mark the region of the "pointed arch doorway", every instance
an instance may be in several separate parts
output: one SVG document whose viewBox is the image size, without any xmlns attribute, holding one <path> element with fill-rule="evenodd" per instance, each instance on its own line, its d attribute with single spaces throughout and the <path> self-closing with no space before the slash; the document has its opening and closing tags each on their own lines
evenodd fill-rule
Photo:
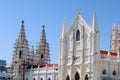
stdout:
<svg viewBox="0 0 120 80">
<path fill-rule="evenodd" d="M 85 80 L 88 80 L 88 75 L 86 75 L 85 78 Z"/>
<path fill-rule="evenodd" d="M 70 80 L 69 75 L 68 77 L 67 75 L 66 80 Z"/>
<path fill-rule="evenodd" d="M 75 76 L 75 80 L 80 80 L 80 77 L 78 72 L 76 72 Z"/>
</svg>

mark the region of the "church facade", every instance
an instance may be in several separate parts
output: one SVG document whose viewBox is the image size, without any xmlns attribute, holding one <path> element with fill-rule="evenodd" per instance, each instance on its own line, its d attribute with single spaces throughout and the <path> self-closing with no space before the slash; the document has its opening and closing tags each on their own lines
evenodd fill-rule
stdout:
<svg viewBox="0 0 120 80">
<path fill-rule="evenodd" d="M 58 64 L 50 64 L 49 46 L 49 44 L 46 39 L 46 35 L 44 25 L 43 27 L 41 36 L 40 41 L 39 41 L 35 52 L 33 45 L 31 50 L 28 46 L 28 40 L 26 38 L 24 25 L 24 21 L 22 21 L 20 32 L 18 38 L 16 40 L 14 47 L 14 52 L 12 65 L 13 79 L 14 80 L 58 80 Z"/>
<path fill-rule="evenodd" d="M 80 13 L 78 13 L 75 19 L 69 29 L 66 28 L 66 20 L 64 21 L 63 26 L 62 33 L 60 37 L 60 52 L 59 63 L 57 64 L 50 64 L 49 45 L 49 44 L 46 39 L 46 35 L 44 25 L 43 27 L 41 37 L 35 52 L 34 48 L 33 46 L 31 50 L 28 45 L 28 41 L 26 38 L 24 26 L 24 21 L 22 21 L 20 32 L 18 37 L 15 42 L 14 48 L 14 52 L 12 66 L 13 80 L 120 80 L 120 26 L 114 26 L 112 30 L 111 45 L 111 49 L 110 51 L 100 50 L 100 34 L 96 16 L 95 12 L 93 16 L 92 26 L 89 26 L 86 21 Z"/>
<path fill-rule="evenodd" d="M 62 80 L 120 80 L 120 58 L 118 52 L 119 48 L 120 50 L 119 43 L 119 37 L 116 30 L 116 34 L 114 28 L 112 34 L 113 34 L 111 42 L 111 51 L 100 50 L 100 34 L 96 17 L 96 13 L 94 13 L 93 17 L 92 26 L 90 27 L 87 23 L 83 17 L 80 13 L 78 13 L 73 23 L 67 31 L 66 26 L 66 21 L 64 22 L 62 32 L 60 39 L 60 51 L 59 68 L 59 79 Z M 117 38 L 117 42 L 116 44 L 116 40 Z"/>
</svg>

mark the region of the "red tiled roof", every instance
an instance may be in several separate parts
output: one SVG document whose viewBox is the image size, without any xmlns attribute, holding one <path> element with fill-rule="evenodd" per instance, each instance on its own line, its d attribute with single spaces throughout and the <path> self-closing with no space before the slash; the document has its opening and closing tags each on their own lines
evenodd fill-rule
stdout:
<svg viewBox="0 0 120 80">
<path fill-rule="evenodd" d="M 106 54 L 107 56 L 108 52 L 109 51 L 100 50 L 101 55 L 102 54 Z M 110 52 L 110 55 L 113 56 L 117 56 L 117 53 L 115 52 Z"/>
<path fill-rule="evenodd" d="M 110 52 L 110 55 L 113 56 L 117 56 L 117 53 L 115 52 Z"/>
<path fill-rule="evenodd" d="M 42 68 L 46 67 L 50 68 L 54 66 L 54 67 L 58 67 L 58 64 L 40 64 L 42 65 L 37 65 L 33 65 L 33 68 L 38 68 L 38 67 L 39 66 L 39 68 Z"/>
<path fill-rule="evenodd" d="M 102 54 L 106 54 L 107 56 L 108 52 L 109 51 L 106 51 L 100 50 L 101 55 Z"/>
</svg>

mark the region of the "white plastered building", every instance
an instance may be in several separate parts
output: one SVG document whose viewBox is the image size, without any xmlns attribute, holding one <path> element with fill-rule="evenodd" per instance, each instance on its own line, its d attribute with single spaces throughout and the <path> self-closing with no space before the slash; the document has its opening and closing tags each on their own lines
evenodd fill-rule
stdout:
<svg viewBox="0 0 120 80">
<path fill-rule="evenodd" d="M 96 13 L 94 13 L 93 17 L 92 26 L 90 27 L 87 23 L 83 17 L 80 13 L 78 13 L 75 19 L 70 27 L 70 29 L 66 29 L 66 19 L 64 22 L 62 32 L 60 39 L 60 51 L 59 68 L 59 80 L 120 80 L 119 78 L 120 74 L 120 62 L 119 58 L 118 53 L 109 51 L 111 52 L 100 50 L 100 34 L 96 17 Z"/>
<path fill-rule="evenodd" d="M 20 33 L 16 41 L 14 46 L 13 65 L 13 71 L 12 69 L 13 75 L 13 79 L 15 80 L 17 79 L 22 80 L 23 78 L 23 73 L 25 70 L 25 80 L 120 80 L 120 59 L 119 55 L 120 49 L 119 44 L 120 46 L 120 36 L 118 35 L 120 31 L 119 28 L 114 27 L 112 31 L 111 47 L 111 51 L 100 50 L 100 34 L 98 26 L 96 17 L 96 13 L 94 13 L 92 24 L 92 26 L 89 26 L 83 17 L 80 13 L 78 13 L 75 19 L 70 27 L 70 29 L 66 29 L 66 19 L 64 22 L 61 36 L 60 37 L 60 54 L 59 63 L 57 64 L 49 64 L 50 57 L 49 56 L 49 45 L 46 41 L 46 36 L 45 31 L 43 26 L 42 34 L 41 38 L 37 46 L 37 49 L 35 53 L 33 46 L 31 50 L 30 50 L 28 46 L 28 42 L 26 38 L 24 26 L 24 21 L 22 21 L 22 23 Z M 24 71 L 23 69 L 23 64 L 25 69 Z M 25 63 L 22 62 L 25 61 Z"/>
<path fill-rule="evenodd" d="M 40 65 L 31 67 L 33 68 L 27 69 L 25 76 L 26 74 L 26 78 L 24 79 L 29 80 L 58 80 L 58 64 L 47 64 L 45 65 Z"/>
<path fill-rule="evenodd" d="M 26 38 L 25 30 L 24 21 L 22 21 L 20 32 L 18 37 L 15 42 L 14 49 L 13 59 L 12 64 L 12 72 L 13 78 L 11 79 L 16 80 L 58 80 L 58 64 L 50 64 L 49 46 L 49 44 L 46 39 L 46 35 L 44 27 L 44 25 L 41 33 L 42 34 L 40 39 L 37 45 L 36 51 L 34 51 L 34 47 L 32 45 L 32 49 L 29 48 L 28 40 Z"/>
</svg>

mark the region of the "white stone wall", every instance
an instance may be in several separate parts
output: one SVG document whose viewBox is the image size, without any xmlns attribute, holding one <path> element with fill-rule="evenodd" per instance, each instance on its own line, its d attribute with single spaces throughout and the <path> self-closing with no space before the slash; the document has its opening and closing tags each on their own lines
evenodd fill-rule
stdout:
<svg viewBox="0 0 120 80">
<path fill-rule="evenodd" d="M 92 52 L 92 48 L 91 48 L 92 46 L 91 41 L 92 43 L 91 39 L 92 41 L 91 31 L 90 27 L 89 27 L 83 18 L 80 14 L 78 14 L 75 20 L 68 31 L 64 32 L 64 36 L 62 36 L 60 40 L 61 40 L 60 43 L 61 41 L 60 45 L 61 43 L 61 49 L 60 54 L 61 52 L 59 67 L 59 76 L 60 80 L 65 80 L 68 75 L 70 79 L 71 80 L 73 80 L 76 73 L 79 73 L 80 79 L 83 80 L 86 75 L 90 75 L 87 73 L 90 72 L 90 66 L 93 66 L 91 65 L 90 64 L 90 56 Z M 76 33 L 77 35 L 76 31 L 79 30 L 80 32 L 80 40 L 78 41 L 76 41 Z M 93 60 L 91 56 L 91 61 Z M 64 25 L 63 27 L 65 27 Z M 92 67 L 91 68 L 92 70 Z"/>
<path fill-rule="evenodd" d="M 50 77 L 50 80 L 58 80 L 58 67 L 54 67 L 54 66 L 50 68 L 44 67 L 46 68 L 38 68 L 40 67 L 36 68 L 27 70 L 25 77 L 25 79 L 31 80 L 35 80 L 33 79 L 37 80 L 41 80 L 41 78 L 44 80 L 49 80 Z"/>
<path fill-rule="evenodd" d="M 101 58 L 100 47 L 100 35 L 99 30 L 97 25 L 96 16 L 94 13 L 92 28 L 89 27 L 84 19 L 81 15 L 82 14 L 78 14 L 74 21 L 69 30 L 65 30 L 65 24 L 63 27 L 62 35 L 60 39 L 60 52 L 59 69 L 59 79 L 62 80 L 66 80 L 66 78 L 69 78 L 69 80 L 75 80 L 75 76 L 78 72 L 79 76 L 78 78 L 81 80 L 85 80 L 86 76 L 90 79 L 88 80 L 100 80 L 104 79 L 108 80 L 113 79 L 113 80 L 117 79 L 118 80 L 120 75 L 120 60 L 118 55 L 117 58 L 118 59 L 112 59 L 112 57 L 114 58 L 117 56 L 111 56 L 109 52 L 108 54 L 110 55 L 105 56 L 108 58 Z M 80 32 L 80 40 L 78 41 L 76 41 L 76 31 L 79 30 Z M 116 72 L 113 74 L 114 70 Z M 105 70 L 104 74 L 103 71 L 103 70 Z M 114 45 L 113 47 L 115 48 Z"/>
</svg>

